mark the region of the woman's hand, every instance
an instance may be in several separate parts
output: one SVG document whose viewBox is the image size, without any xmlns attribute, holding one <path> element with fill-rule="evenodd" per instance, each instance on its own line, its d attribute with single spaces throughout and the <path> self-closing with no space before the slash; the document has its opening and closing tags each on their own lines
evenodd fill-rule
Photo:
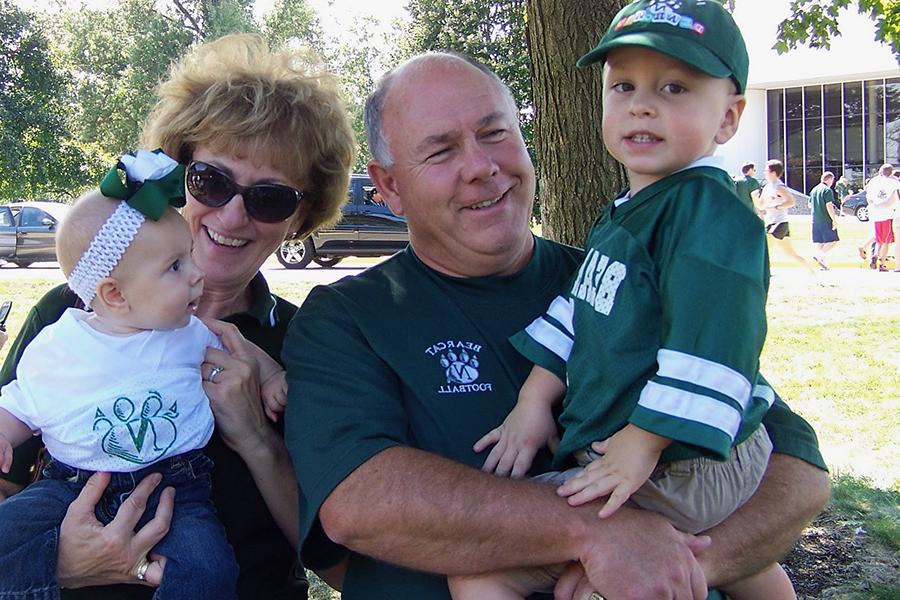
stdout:
<svg viewBox="0 0 900 600">
<path fill-rule="evenodd" d="M 216 423 L 216 429 L 229 448 L 241 455 L 246 462 L 253 450 L 268 441 L 271 432 L 266 420 L 260 395 L 259 369 L 250 345 L 233 324 L 205 318 L 204 323 L 218 336 L 227 352 L 213 348 L 208 348 L 201 370 L 204 390 L 209 398 Z M 210 381 L 210 376 L 215 366 L 221 369 Z"/>
<path fill-rule="evenodd" d="M 211 348 L 207 349 L 206 360 L 201 366 L 204 390 L 209 398 L 216 421 L 216 428 L 225 443 L 243 459 L 277 524 L 293 547 L 297 547 L 299 532 L 298 528 L 299 510 L 298 489 L 291 461 L 282 439 L 269 424 L 265 416 L 260 395 L 259 369 L 250 343 L 246 341 L 234 325 L 214 320 L 203 321 L 218 336 L 227 352 Z M 210 376 L 216 366 L 221 368 L 214 377 Z"/>
<path fill-rule="evenodd" d="M 105 526 L 96 519 L 94 511 L 109 482 L 109 473 L 96 473 L 86 483 L 80 494 L 70 505 L 61 525 L 58 549 L 57 580 L 60 587 L 69 588 L 120 583 L 141 584 L 157 587 L 162 580 L 166 559 L 160 555 L 149 555 L 149 564 L 141 581 L 137 576 L 138 570 L 152 549 L 168 532 L 173 510 L 175 491 L 172 487 L 162 491 L 155 516 L 135 533 L 134 529 L 144 512 L 149 497 L 161 480 L 161 474 L 151 474 L 141 481 L 126 501 L 122 503 L 112 521 Z"/>
</svg>

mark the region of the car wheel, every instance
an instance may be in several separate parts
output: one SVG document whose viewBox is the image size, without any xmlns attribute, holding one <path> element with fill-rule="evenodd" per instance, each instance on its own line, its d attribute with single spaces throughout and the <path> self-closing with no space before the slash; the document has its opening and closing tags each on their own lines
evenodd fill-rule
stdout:
<svg viewBox="0 0 900 600">
<path fill-rule="evenodd" d="M 287 240 L 283 242 L 276 252 L 276 256 L 278 260 L 285 268 L 292 269 L 299 269 L 304 268 L 313 260 L 315 252 L 314 244 L 310 238 L 300 240 Z"/>
<path fill-rule="evenodd" d="M 319 265 L 324 268 L 330 268 L 335 266 L 342 261 L 344 257 L 338 256 L 315 256 L 312 260 Z"/>
<path fill-rule="evenodd" d="M 868 211 L 868 206 L 860 206 L 855 210 L 855 215 L 859 221 L 863 221 L 864 222 L 869 220 Z"/>
</svg>

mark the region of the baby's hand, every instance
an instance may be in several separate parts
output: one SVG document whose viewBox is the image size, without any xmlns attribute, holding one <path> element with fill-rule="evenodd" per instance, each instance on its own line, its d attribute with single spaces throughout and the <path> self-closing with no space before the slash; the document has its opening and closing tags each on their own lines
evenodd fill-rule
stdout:
<svg viewBox="0 0 900 600">
<path fill-rule="evenodd" d="M 261 385 L 260 393 L 265 413 L 271 421 L 277 422 L 280 414 L 284 412 L 287 400 L 287 388 L 286 375 L 284 370 L 280 370 L 269 376 Z"/>
<path fill-rule="evenodd" d="M 630 424 L 606 440 L 592 444 L 592 449 L 603 456 L 587 465 L 582 473 L 570 479 L 556 490 L 559 495 L 568 497 L 568 503 L 574 507 L 610 494 L 608 500 L 599 513 L 600 518 L 605 518 L 613 514 L 649 477 L 657 464 L 661 452 L 671 441 Z"/>
<path fill-rule="evenodd" d="M 11 468 L 13 459 L 13 448 L 8 438 L 4 435 L 0 433 L 0 471 L 8 474 Z"/>
<path fill-rule="evenodd" d="M 494 472 L 499 475 L 520 478 L 526 474 L 532 463 L 534 456 L 541 447 L 548 446 L 554 452 L 559 442 L 556 425 L 551 412 L 546 406 L 531 402 L 524 402 L 520 400 L 501 425 L 488 433 L 475 443 L 473 449 L 477 452 L 481 452 L 489 446 L 495 444 L 481 469 L 486 472 Z"/>
</svg>

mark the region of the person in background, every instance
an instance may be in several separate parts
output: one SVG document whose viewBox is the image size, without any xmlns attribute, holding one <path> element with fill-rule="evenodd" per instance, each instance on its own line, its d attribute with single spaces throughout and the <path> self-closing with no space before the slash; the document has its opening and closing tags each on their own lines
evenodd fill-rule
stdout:
<svg viewBox="0 0 900 600">
<path fill-rule="evenodd" d="M 777 158 L 767 161 L 765 176 L 767 182 L 761 191 L 757 203 L 757 208 L 764 221 L 767 234 L 778 249 L 804 268 L 811 274 L 813 270 L 808 261 L 797 253 L 789 240 L 790 230 L 788 219 L 788 210 L 796 204 L 795 198 L 781 179 L 783 172 L 783 164 Z"/>
<path fill-rule="evenodd" d="M 849 182 L 845 176 L 841 176 L 834 184 L 834 204 L 837 217 L 841 215 L 841 208 L 844 200 L 851 192 Z"/>
<path fill-rule="evenodd" d="M 459 55 L 439 53 L 416 56 L 385 75 L 366 103 L 367 135 L 374 154 L 368 172 L 393 213 L 406 215 L 411 242 L 408 249 L 355 277 L 312 290 L 292 323 L 284 348 L 289 388 L 285 435 L 301 485 L 301 534 L 304 558 L 318 556 L 319 531 L 352 549 L 341 594 L 344 600 L 448 600 L 447 576 L 577 560 L 556 589 L 563 600 L 595 589 L 609 597 L 694 597 L 693 583 L 719 585 L 751 575 L 783 555 L 827 498 L 829 482 L 810 427 L 777 400 L 764 422 L 776 448 L 758 492 L 726 522 L 709 531 L 713 545 L 704 551 L 704 539 L 683 535 L 656 514 L 624 507 L 606 520 L 597 519 L 597 503 L 572 508 L 547 484 L 499 477 L 480 471 L 484 458 L 471 447 L 487 431 L 505 419 L 532 365 L 506 339 L 540 314 L 579 268 L 585 253 L 533 235 L 529 226 L 536 185 L 534 169 L 519 129 L 519 113 L 508 87 L 483 65 Z M 549 470 L 550 452 L 539 450 L 530 475 Z M 354 377 L 347 377 L 346 364 L 354 364 Z"/>
<path fill-rule="evenodd" d="M 761 186 L 760 182 L 756 178 L 755 163 L 746 163 L 741 168 L 742 178 L 736 180 L 735 184 L 737 196 L 746 203 L 749 208 L 754 209 Z"/>
<path fill-rule="evenodd" d="M 337 81 L 316 58 L 300 50 L 271 51 L 259 35 L 232 35 L 199 45 L 175 64 L 143 129 L 141 146 L 148 149 L 160 148 L 186 167 L 186 204 L 181 212 L 191 231 L 194 263 L 205 273 L 203 294 L 196 300 L 197 317 L 222 320 L 220 337 L 225 350 L 208 349 L 201 370 L 216 426 L 205 452 L 215 463 L 212 479 L 212 500 L 238 561 L 238 596 L 241 600 L 305 598 L 308 586 L 302 566 L 296 563 L 298 504 L 296 479 L 283 440 L 283 423 L 267 420 L 259 395 L 259 375 L 250 350 L 238 333 L 279 361 L 288 323 L 297 307 L 271 293 L 259 268 L 288 236 L 306 235 L 323 224 L 336 222 L 346 198 L 355 146 Z M 157 473 L 143 479 L 105 527 L 95 518 L 94 509 L 109 481 L 108 473 L 92 475 L 64 518 L 55 547 L 56 582 L 64 600 L 126 600 L 151 598 L 162 574 L 163 556 L 146 554 L 165 535 L 172 512 L 172 492 L 163 492 L 155 516 L 141 520 L 148 497 L 160 480 Z M 44 327 L 58 320 L 67 308 L 82 305 L 73 291 L 62 285 L 47 293 L 31 311 L 0 373 L 0 384 L 11 381 L 24 350 Z M 3 497 L 20 491 L 37 468 L 40 440 L 36 438 L 17 449 L 12 471 L 0 485 Z M 343 550 L 322 540 L 317 552 L 343 554 Z M 140 581 L 138 570 L 148 558 L 151 564 Z M 322 576 L 339 585 L 329 572 Z M 314 556 L 325 563 L 332 557 Z"/>
<path fill-rule="evenodd" d="M 831 188 L 835 175 L 829 171 L 825 171 L 822 175 L 819 184 L 814 187 L 810 194 L 810 200 L 812 216 L 812 240 L 816 249 L 812 257 L 823 271 L 829 270 L 825 260 L 825 255 L 834 248 L 839 239 L 837 228 L 837 214 L 834 202 L 834 194 Z"/>
<path fill-rule="evenodd" d="M 895 242 L 894 225 L 894 220 L 897 207 L 900 200 L 900 181 L 892 177 L 893 171 L 892 165 L 885 163 L 880 167 L 878 172 L 866 185 L 866 197 L 869 208 L 869 218 L 874 223 L 876 248 L 873 258 L 873 265 L 876 255 L 878 261 L 877 270 L 883 272 L 887 271 L 886 258 L 890 244 Z M 900 271 L 900 255 L 894 269 Z"/>
</svg>

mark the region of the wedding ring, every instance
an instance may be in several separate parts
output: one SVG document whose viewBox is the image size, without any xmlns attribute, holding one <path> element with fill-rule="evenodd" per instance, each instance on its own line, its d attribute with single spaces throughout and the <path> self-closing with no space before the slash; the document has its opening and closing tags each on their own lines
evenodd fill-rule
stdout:
<svg viewBox="0 0 900 600">
<path fill-rule="evenodd" d="M 218 374 L 225 370 L 222 366 L 214 366 L 209 375 L 207 381 L 211 382 L 215 382 L 215 379 Z"/>
<path fill-rule="evenodd" d="M 145 581 L 146 577 L 146 573 L 151 563 L 146 556 L 142 558 L 140 563 L 137 567 L 135 572 L 136 578 L 140 581 Z"/>
</svg>

